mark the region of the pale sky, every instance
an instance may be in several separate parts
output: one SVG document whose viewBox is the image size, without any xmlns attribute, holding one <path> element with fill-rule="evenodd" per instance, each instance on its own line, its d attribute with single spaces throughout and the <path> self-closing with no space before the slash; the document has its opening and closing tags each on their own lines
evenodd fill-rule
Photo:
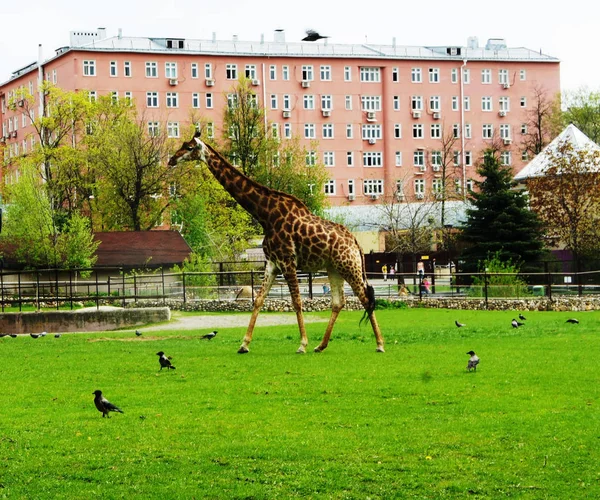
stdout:
<svg viewBox="0 0 600 500">
<path fill-rule="evenodd" d="M 561 60 L 561 90 L 574 90 L 584 86 L 594 90 L 600 89 L 600 66 L 596 52 L 599 37 L 596 33 L 600 19 L 600 3 L 584 0 L 534 2 L 530 0 L 465 0 L 461 1 L 435 0 L 408 2 L 394 0 L 306 0 L 295 2 L 280 0 L 147 0 L 140 2 L 105 0 L 95 3 L 78 0 L 28 0 L 24 5 L 19 2 L 4 2 L 0 16 L 0 82 L 5 82 L 15 70 L 37 60 L 38 44 L 42 44 L 45 59 L 51 56 L 58 47 L 69 45 L 69 32 L 73 30 L 91 30 L 105 26 L 108 36 L 116 36 L 120 27 L 126 36 L 210 39 L 215 31 L 218 39 L 228 39 L 237 34 L 240 40 L 259 40 L 262 33 L 267 41 L 272 41 L 274 29 L 285 29 L 287 41 L 300 41 L 306 29 L 314 29 L 330 37 L 330 43 L 359 43 L 390 44 L 395 36 L 397 45 L 466 45 L 467 37 L 477 35 L 481 47 L 490 38 L 505 38 L 509 47 L 524 47 L 542 51 Z"/>
</svg>

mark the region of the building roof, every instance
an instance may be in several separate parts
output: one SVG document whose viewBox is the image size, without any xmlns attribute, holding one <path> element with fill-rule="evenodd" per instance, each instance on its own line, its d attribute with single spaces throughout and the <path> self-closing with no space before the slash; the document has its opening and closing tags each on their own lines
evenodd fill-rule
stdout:
<svg viewBox="0 0 600 500">
<path fill-rule="evenodd" d="M 95 241 L 101 241 L 96 253 L 98 257 L 95 267 L 154 267 L 180 265 L 191 254 L 192 250 L 179 233 L 175 231 L 137 231 L 133 232 L 99 232 L 94 234 Z"/>
<path fill-rule="evenodd" d="M 273 57 L 345 58 L 411 60 L 465 60 L 473 61 L 480 60 L 503 61 L 550 62 L 558 63 L 559 59 L 535 50 L 519 47 L 509 48 L 503 39 L 491 39 L 481 48 L 475 38 L 470 38 L 468 46 L 424 46 L 396 45 L 395 40 L 389 45 L 367 44 L 345 44 L 305 42 L 286 42 L 282 29 L 275 33 L 275 41 L 265 41 L 263 36 L 260 41 L 241 41 L 234 37 L 230 40 L 204 39 L 133 37 L 121 36 L 105 37 L 105 29 L 99 29 L 96 33 L 71 32 L 70 45 L 57 49 L 56 54 L 45 63 L 70 51 L 115 52 L 165 53 L 183 55 L 201 55 Z M 34 62 L 14 72 L 11 79 L 18 77 L 37 68 L 37 63 Z"/>
<path fill-rule="evenodd" d="M 515 175 L 514 180 L 519 181 L 523 181 L 529 178 L 543 176 L 548 169 L 550 159 L 561 145 L 565 143 L 571 144 L 574 152 L 585 150 L 591 152 L 596 151 L 600 151 L 600 147 L 590 139 L 574 125 L 570 123 L 563 131 L 520 171 Z M 600 170 L 600 165 L 598 165 L 596 170 Z"/>
</svg>

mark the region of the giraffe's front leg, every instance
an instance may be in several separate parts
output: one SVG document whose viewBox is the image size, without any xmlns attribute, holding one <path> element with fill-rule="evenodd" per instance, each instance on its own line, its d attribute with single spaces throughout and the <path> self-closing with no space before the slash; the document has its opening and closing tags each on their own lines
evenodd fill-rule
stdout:
<svg viewBox="0 0 600 500">
<path fill-rule="evenodd" d="M 344 287 L 344 280 L 335 270 L 331 269 L 328 273 L 331 289 L 331 295 L 332 311 L 329 322 L 325 331 L 325 333 L 321 342 L 314 350 L 314 352 L 321 352 L 327 348 L 334 325 L 339 314 L 345 303 L 343 285 Z"/>
<path fill-rule="evenodd" d="M 294 269 L 289 269 L 284 272 L 284 276 L 288 284 L 289 289 L 293 306 L 296 313 L 298 326 L 299 327 L 301 342 L 299 347 L 296 353 L 305 354 L 308 341 L 303 316 L 301 299 L 299 286 L 295 267 Z"/>
</svg>

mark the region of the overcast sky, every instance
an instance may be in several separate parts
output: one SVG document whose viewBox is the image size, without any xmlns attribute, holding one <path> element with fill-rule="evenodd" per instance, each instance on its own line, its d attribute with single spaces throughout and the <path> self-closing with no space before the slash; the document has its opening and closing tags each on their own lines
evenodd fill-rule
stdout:
<svg viewBox="0 0 600 500">
<path fill-rule="evenodd" d="M 121 27 L 124 36 L 157 37 L 173 37 L 209 39 L 215 31 L 218 39 L 228 39 L 237 34 L 240 40 L 259 40 L 262 33 L 267 41 L 272 40 L 274 29 L 285 29 L 287 41 L 300 41 L 306 29 L 311 28 L 330 36 L 330 43 L 359 43 L 390 44 L 395 36 L 397 45 L 466 45 L 467 36 L 477 36 L 481 46 L 490 38 L 505 38 L 509 47 L 527 47 L 561 59 L 562 90 L 573 90 L 583 86 L 596 90 L 600 89 L 600 66 L 596 52 L 599 37 L 596 32 L 600 18 L 600 2 L 578 0 L 537 2 L 524 0 L 465 0 L 461 1 L 435 0 L 408 2 L 397 0 L 306 0 L 295 2 L 280 0 L 227 0 L 223 1 L 189 0 L 147 0 L 140 2 L 105 0 L 93 4 L 79 0 L 28 0 L 24 5 L 17 1 L 4 2 L 1 13 L 0 42 L 0 82 L 6 82 L 13 71 L 37 60 L 38 44 L 42 44 L 45 58 L 52 56 L 56 48 L 68 45 L 70 30 L 89 30 L 105 26 L 108 36 L 115 36 Z"/>
</svg>

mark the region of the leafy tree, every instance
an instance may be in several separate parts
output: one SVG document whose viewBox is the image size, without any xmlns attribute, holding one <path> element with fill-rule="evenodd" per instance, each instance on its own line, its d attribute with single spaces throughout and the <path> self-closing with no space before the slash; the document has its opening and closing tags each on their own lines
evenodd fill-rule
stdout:
<svg viewBox="0 0 600 500">
<path fill-rule="evenodd" d="M 532 88 L 533 96 L 527 108 L 525 123 L 526 131 L 522 136 L 521 143 L 521 150 L 532 156 L 539 154 L 551 141 L 560 132 L 561 124 L 560 100 L 558 96 L 549 95 L 548 91 L 543 87 L 536 84 Z"/>
<path fill-rule="evenodd" d="M 527 196 L 522 192 L 512 190 L 512 172 L 509 167 L 501 166 L 495 150 L 487 150 L 478 171 L 483 180 L 475 182 L 476 189 L 468 195 L 471 207 L 466 210 L 467 219 L 462 228 L 462 240 L 469 245 L 461 254 L 461 259 L 465 261 L 463 271 L 477 271 L 480 262 L 487 260 L 490 255 L 497 255 L 499 259 L 516 263 L 524 267 L 531 265 L 541 257 L 543 252 L 542 226 L 535 213 L 529 210 Z"/>
<path fill-rule="evenodd" d="M 499 251 L 498 251 L 480 263 L 479 273 L 487 273 L 487 276 L 478 275 L 473 277 L 473 285 L 469 290 L 469 295 L 480 297 L 484 295 L 484 287 L 487 287 L 488 296 L 493 297 L 519 297 L 531 295 L 526 282 L 517 276 L 520 270 L 519 265 L 514 263 L 509 259 L 504 261 Z"/>
<path fill-rule="evenodd" d="M 562 121 L 563 125 L 573 124 L 597 144 L 600 144 L 600 91 L 591 91 L 584 87 L 572 92 L 563 94 L 563 105 L 566 109 L 562 114 Z"/>
<path fill-rule="evenodd" d="M 545 224 L 550 243 L 556 246 L 561 244 L 572 251 L 576 262 L 582 257 L 595 255 L 600 247 L 600 151 L 584 149 L 575 150 L 569 142 L 561 142 L 555 150 L 546 152 L 547 167 L 541 176 L 528 179 L 527 186 L 531 196 L 531 207 Z"/>
</svg>

